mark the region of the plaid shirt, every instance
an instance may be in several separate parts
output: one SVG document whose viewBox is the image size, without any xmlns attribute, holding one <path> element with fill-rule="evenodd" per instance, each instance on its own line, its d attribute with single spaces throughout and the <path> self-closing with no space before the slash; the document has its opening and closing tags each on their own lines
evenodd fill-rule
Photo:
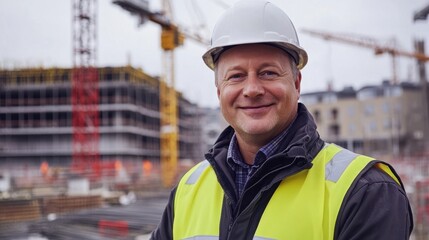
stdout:
<svg viewBox="0 0 429 240">
<path fill-rule="evenodd" d="M 235 133 L 232 138 L 228 148 L 227 159 L 228 164 L 235 173 L 235 182 L 237 189 L 237 196 L 240 197 L 245 187 L 247 181 L 259 167 L 264 161 L 274 154 L 282 140 L 284 139 L 288 132 L 288 128 L 285 130 L 258 151 L 255 157 L 253 165 L 249 165 L 245 163 L 240 152 L 237 141 Z"/>
</svg>

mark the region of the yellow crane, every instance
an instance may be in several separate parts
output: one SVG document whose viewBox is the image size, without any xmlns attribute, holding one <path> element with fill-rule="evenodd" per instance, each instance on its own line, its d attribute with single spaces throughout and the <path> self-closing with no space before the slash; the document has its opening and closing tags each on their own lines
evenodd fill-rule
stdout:
<svg viewBox="0 0 429 240">
<path fill-rule="evenodd" d="M 161 167 L 162 181 L 164 186 L 169 187 L 173 185 L 176 178 L 179 152 L 178 143 L 178 107 L 175 86 L 174 71 L 174 50 L 179 46 L 183 45 L 185 37 L 190 38 L 198 42 L 208 45 L 208 42 L 198 35 L 184 32 L 173 22 L 173 14 L 170 1 L 166 0 L 162 1 L 163 12 L 154 12 L 149 9 L 149 5 L 147 0 L 114 0 L 113 3 L 118 5 L 132 14 L 138 16 L 142 24 L 149 20 L 161 26 L 161 46 L 163 50 L 163 54 L 162 58 L 163 64 L 160 86 L 160 106 L 161 122 L 160 135 Z"/>
<path fill-rule="evenodd" d="M 401 56 L 415 59 L 421 62 L 425 62 L 429 61 L 429 57 L 423 53 L 417 52 L 410 52 L 401 50 L 396 48 L 395 44 L 383 44 L 379 43 L 376 39 L 370 37 L 357 35 L 333 33 L 326 32 L 306 29 L 302 30 L 302 32 L 307 34 L 327 40 L 331 40 L 348 44 L 354 45 L 371 49 L 373 49 L 375 54 L 378 55 L 386 53 L 392 57 L 392 83 L 395 84 L 397 83 L 396 68 L 396 57 Z"/>
</svg>

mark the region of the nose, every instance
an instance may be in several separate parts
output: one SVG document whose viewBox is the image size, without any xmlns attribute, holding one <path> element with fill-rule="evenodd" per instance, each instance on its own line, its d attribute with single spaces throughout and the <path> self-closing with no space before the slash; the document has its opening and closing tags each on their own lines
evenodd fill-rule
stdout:
<svg viewBox="0 0 429 240">
<path fill-rule="evenodd" d="M 256 74 L 249 74 L 245 82 L 243 83 L 245 84 L 243 88 L 243 94 L 245 97 L 249 97 L 251 98 L 260 96 L 264 94 L 265 90 L 263 86 L 263 84 Z"/>
</svg>

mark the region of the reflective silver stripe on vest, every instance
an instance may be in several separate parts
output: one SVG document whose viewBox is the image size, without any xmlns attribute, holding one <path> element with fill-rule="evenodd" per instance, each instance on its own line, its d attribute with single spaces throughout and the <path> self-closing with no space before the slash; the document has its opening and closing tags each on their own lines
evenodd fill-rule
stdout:
<svg viewBox="0 0 429 240">
<path fill-rule="evenodd" d="M 220 238 L 217 236 L 195 236 L 193 237 L 183 239 L 185 240 L 217 240 Z M 275 239 L 268 238 L 258 237 L 254 237 L 253 240 L 273 240 Z"/>
<path fill-rule="evenodd" d="M 217 236 L 195 236 L 193 237 L 183 239 L 185 240 L 217 240 L 220 238 Z"/>
<path fill-rule="evenodd" d="M 325 170 L 325 179 L 333 182 L 337 182 L 345 170 L 348 166 L 358 155 L 358 154 L 352 152 L 346 149 L 342 149 L 342 150 L 335 154 L 330 162 L 326 165 Z"/>
<path fill-rule="evenodd" d="M 204 170 L 210 165 L 208 161 L 206 160 L 204 160 L 195 170 L 189 177 L 186 182 L 186 184 L 195 184 L 198 179 Z"/>
</svg>

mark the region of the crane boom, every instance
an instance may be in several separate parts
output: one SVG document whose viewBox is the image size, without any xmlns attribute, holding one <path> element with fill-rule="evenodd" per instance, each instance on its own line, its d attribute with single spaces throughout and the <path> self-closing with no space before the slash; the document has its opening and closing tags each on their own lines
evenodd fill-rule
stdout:
<svg viewBox="0 0 429 240">
<path fill-rule="evenodd" d="M 392 83 L 395 84 L 397 83 L 396 65 L 396 57 L 399 56 L 413 58 L 422 63 L 429 61 L 429 57 L 423 53 L 419 52 L 409 52 L 402 50 L 396 48 L 394 44 L 389 45 L 380 43 L 375 39 L 370 37 L 346 34 L 337 34 L 326 32 L 305 29 L 301 31 L 313 36 L 319 37 L 326 40 L 331 40 L 335 41 L 367 48 L 373 49 L 375 54 L 378 55 L 386 53 L 391 56 L 392 64 Z"/>
<path fill-rule="evenodd" d="M 161 36 L 161 46 L 163 50 L 163 54 L 162 58 L 163 64 L 162 75 L 160 85 L 160 104 L 161 126 L 160 130 L 161 166 L 162 181 L 164 186 L 171 187 L 174 183 L 176 177 L 179 153 L 178 144 L 178 105 L 175 87 L 174 70 L 174 49 L 183 44 L 185 36 L 201 43 L 208 43 L 201 36 L 181 31 L 177 25 L 172 22 L 172 10 L 169 0 L 162 0 L 163 12 L 157 12 L 149 11 L 148 0 L 114 0 L 113 3 L 118 5 L 132 14 L 139 16 L 141 24 L 150 21 L 160 25 L 162 29 Z"/>
<path fill-rule="evenodd" d="M 183 37 L 185 37 L 206 45 L 209 45 L 209 41 L 201 36 L 197 34 L 188 32 L 179 26 L 172 22 L 165 12 L 151 11 L 148 6 L 147 1 L 131 0 L 114 0 L 113 3 L 121 7 L 129 12 L 134 15 L 138 15 L 141 24 L 145 23 L 146 21 L 150 21 L 160 25 L 163 29 L 174 30 Z M 171 11 L 169 14 L 171 15 Z"/>
<path fill-rule="evenodd" d="M 374 50 L 376 54 L 380 54 L 387 53 L 391 55 L 408 57 L 416 59 L 420 61 L 425 61 L 423 62 L 429 61 L 429 56 L 422 53 L 416 52 L 409 52 L 397 49 L 393 46 L 389 46 L 380 44 L 376 39 L 368 37 L 362 36 L 355 36 L 343 34 L 336 34 L 325 32 L 305 29 L 302 32 L 318 37 L 322 38 L 326 40 L 332 40 L 336 41 L 355 45 L 372 49 Z"/>
</svg>

